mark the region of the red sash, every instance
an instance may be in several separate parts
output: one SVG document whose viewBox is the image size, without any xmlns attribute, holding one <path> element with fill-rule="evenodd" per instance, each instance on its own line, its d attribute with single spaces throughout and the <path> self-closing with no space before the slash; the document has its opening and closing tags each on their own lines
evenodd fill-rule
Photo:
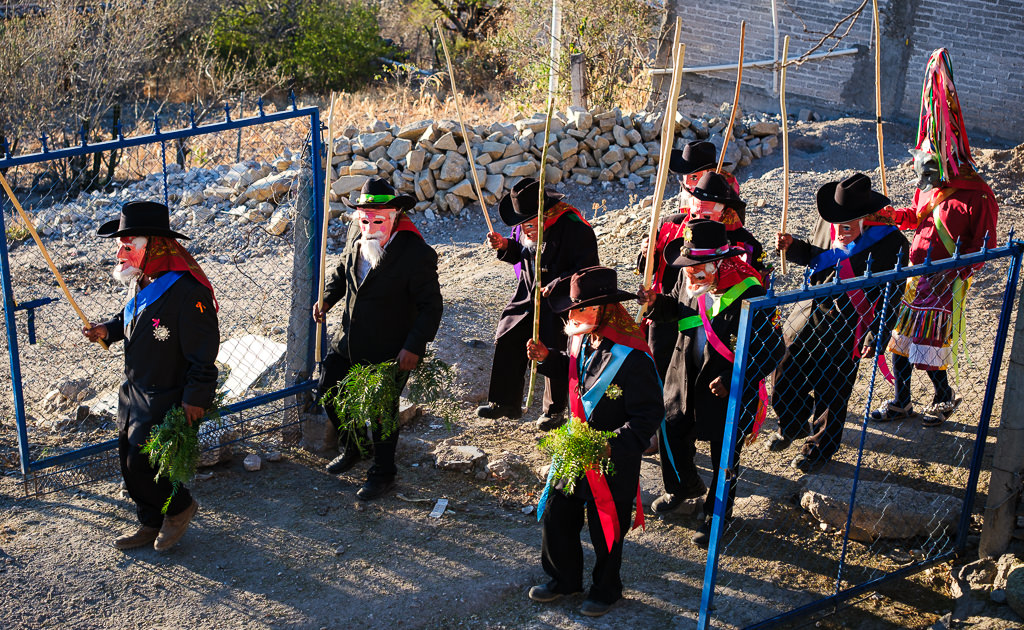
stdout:
<svg viewBox="0 0 1024 630">
<path fill-rule="evenodd" d="M 862 355 L 861 347 L 869 326 L 870 321 L 874 319 L 876 309 L 875 304 L 868 300 L 864 291 L 860 289 L 854 289 L 846 292 L 854 306 L 858 316 L 858 320 L 855 335 L 855 343 L 853 351 L 853 359 L 860 359 Z M 876 361 L 879 370 L 889 383 L 895 383 L 894 377 L 890 371 L 883 352 L 876 355 Z M 843 259 L 839 266 L 839 277 L 844 280 L 853 278 L 854 274 L 849 259 Z"/>
</svg>

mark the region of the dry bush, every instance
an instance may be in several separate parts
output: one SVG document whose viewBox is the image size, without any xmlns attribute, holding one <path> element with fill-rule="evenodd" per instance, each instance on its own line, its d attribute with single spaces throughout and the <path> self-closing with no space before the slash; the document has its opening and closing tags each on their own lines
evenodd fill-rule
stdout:
<svg viewBox="0 0 1024 630">
<path fill-rule="evenodd" d="M 430 119 L 436 120 L 457 118 L 455 104 L 450 94 L 446 90 L 441 96 L 438 83 L 442 79 L 440 75 L 417 88 L 408 86 L 385 86 L 369 88 L 355 93 L 340 93 L 335 108 L 335 123 L 340 129 L 350 125 L 361 129 L 370 127 L 374 121 L 381 120 L 401 125 L 421 120 Z M 511 120 L 515 110 L 509 101 L 482 95 L 460 94 L 461 109 L 467 125 L 477 125 Z M 327 98 L 312 102 L 326 112 L 329 105 Z"/>
</svg>

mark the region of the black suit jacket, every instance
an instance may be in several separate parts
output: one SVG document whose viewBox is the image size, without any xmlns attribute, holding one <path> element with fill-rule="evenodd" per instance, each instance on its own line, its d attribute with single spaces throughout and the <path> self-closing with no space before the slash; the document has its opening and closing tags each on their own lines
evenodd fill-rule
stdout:
<svg viewBox="0 0 1024 630">
<path fill-rule="evenodd" d="M 545 230 L 541 264 L 541 286 L 547 286 L 560 279 L 568 277 L 580 269 L 599 264 L 596 236 L 591 227 L 575 219 L 569 213 L 565 213 L 549 228 Z M 496 338 L 501 337 L 523 320 L 532 317 L 535 281 L 535 254 L 525 249 L 519 241 L 509 239 L 506 249 L 497 252 L 498 259 L 511 264 L 522 263 L 521 271 L 514 296 L 503 311 L 497 327 Z M 559 337 L 563 326 L 559 315 L 552 312 L 546 300 L 541 300 L 540 338 L 550 345 L 564 343 L 564 337 Z"/>
<path fill-rule="evenodd" d="M 627 500 L 636 495 L 641 458 L 664 417 L 664 408 L 660 381 L 653 362 L 644 352 L 633 349 L 627 356 L 612 381 L 621 391 L 621 395 L 614 399 L 605 394 L 595 407 L 588 422 L 596 430 L 616 432 L 616 437 L 609 440 L 615 473 L 607 478 L 616 500 Z M 584 393 L 593 386 L 612 359 L 612 342 L 605 338 L 599 346 L 596 355 L 581 378 Z M 566 352 L 556 352 L 553 348 L 547 359 L 538 365 L 538 371 L 551 379 L 568 373 L 570 358 Z"/>
<path fill-rule="evenodd" d="M 126 379 L 119 390 L 118 429 L 127 431 L 129 443 L 136 446 L 144 442 L 153 426 L 160 424 L 170 409 L 185 403 L 206 409 L 214 401 L 218 372 L 215 362 L 219 347 L 219 334 L 217 314 L 210 291 L 190 275 L 186 274 L 178 280 L 157 300 L 135 315 L 134 324 L 126 335 L 123 311 L 105 323 L 108 342 L 124 341 L 125 371 Z"/>
<path fill-rule="evenodd" d="M 694 357 L 693 347 L 697 340 L 697 328 L 680 331 L 665 379 L 664 393 L 667 423 L 695 424 L 697 437 L 705 441 L 720 437 L 725 426 L 729 397 L 719 398 L 712 393 L 709 386 L 716 378 L 721 377 L 728 388 L 731 384 L 733 362 L 721 354 L 708 341 L 699 360 Z M 765 311 L 760 310 L 753 313 L 751 353 L 748 363 L 742 400 L 743 410 L 740 419 L 740 429 L 744 434 L 751 429 L 758 400 L 758 382 L 774 370 L 784 353 L 784 345 L 780 331 L 773 325 Z M 652 318 L 657 321 L 676 322 L 683 318 L 698 315 L 698 298 L 686 298 L 684 290 L 686 278 L 682 273 L 670 295 L 659 295 L 652 310 Z M 742 301 L 766 295 L 761 285 L 748 288 L 734 301 L 711 319 L 711 327 L 720 340 L 735 351 Z"/>
<path fill-rule="evenodd" d="M 335 270 L 325 289 L 325 306 L 340 306 L 341 325 L 333 338 L 332 351 L 342 355 L 352 363 L 378 363 L 395 359 L 402 348 L 423 357 L 427 345 L 435 336 L 442 318 L 443 306 L 437 270 L 437 254 L 419 235 L 408 231 L 397 232 L 385 249 L 385 254 L 376 268 L 370 270 L 360 286 L 357 276 L 359 227 L 355 222 L 350 227 L 342 261 Z"/>
</svg>

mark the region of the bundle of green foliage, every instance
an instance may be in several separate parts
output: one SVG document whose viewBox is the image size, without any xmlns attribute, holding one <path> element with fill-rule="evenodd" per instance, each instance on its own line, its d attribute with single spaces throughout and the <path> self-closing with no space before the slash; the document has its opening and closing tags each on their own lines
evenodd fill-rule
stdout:
<svg viewBox="0 0 1024 630">
<path fill-rule="evenodd" d="M 177 406 L 168 411 L 161 424 L 152 429 L 149 439 L 140 451 L 149 455 L 149 464 L 157 470 L 154 480 L 164 477 L 172 483 L 172 491 L 162 509 L 162 513 L 166 514 L 172 500 L 181 486 L 191 480 L 196 472 L 200 454 L 198 436 L 199 426 L 203 422 L 220 420 L 219 399 L 211 408 L 204 419 L 189 425 L 182 406 Z"/>
<path fill-rule="evenodd" d="M 587 423 L 574 417 L 560 427 L 546 434 L 538 446 L 545 453 L 552 456 L 551 477 L 553 482 L 564 481 L 566 492 L 572 494 L 577 483 L 590 469 L 606 475 L 614 475 L 614 467 L 608 452 L 608 440 L 616 434 L 613 432 L 596 430 Z"/>
<path fill-rule="evenodd" d="M 377 364 L 352 366 L 345 378 L 327 391 L 321 398 L 321 404 L 332 408 L 341 422 L 339 433 L 346 435 L 365 455 L 368 432 L 376 432 L 386 439 L 398 428 L 397 402 L 401 392 L 399 385 L 402 375 L 395 360 Z M 453 395 L 457 390 L 455 369 L 428 352 L 410 376 L 408 383 L 409 398 L 415 403 L 429 405 L 433 413 L 449 423 L 454 419 L 458 403 Z"/>
<path fill-rule="evenodd" d="M 401 56 L 387 41 L 381 38 L 376 14 L 370 7 L 356 0 L 244 0 L 239 4 L 229 5 L 218 14 L 212 23 L 212 40 L 218 55 L 241 65 L 265 65 L 292 79 L 297 86 L 318 89 L 335 89 L 355 90 L 378 73 L 381 65 L 377 58 Z"/>
</svg>

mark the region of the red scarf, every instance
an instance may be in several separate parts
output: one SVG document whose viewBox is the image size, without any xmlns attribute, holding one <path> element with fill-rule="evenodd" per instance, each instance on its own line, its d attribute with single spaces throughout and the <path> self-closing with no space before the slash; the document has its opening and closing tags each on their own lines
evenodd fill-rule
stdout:
<svg viewBox="0 0 1024 630">
<path fill-rule="evenodd" d="M 215 308 L 219 309 L 212 285 L 200 266 L 190 253 L 174 238 L 158 236 L 148 237 L 144 261 L 142 265 L 142 272 L 149 277 L 154 277 L 164 272 L 173 271 L 187 272 L 210 291 L 214 302 Z"/>
<path fill-rule="evenodd" d="M 718 271 L 717 287 L 719 291 L 724 291 L 750 277 L 754 277 L 761 281 L 761 274 L 748 264 L 739 255 L 721 260 Z"/>
<path fill-rule="evenodd" d="M 398 231 L 406 231 L 414 233 L 417 236 L 423 239 L 422 235 L 409 217 L 403 212 L 399 216 L 396 220 L 392 229 L 392 238 Z"/>
<path fill-rule="evenodd" d="M 563 214 L 567 213 L 574 214 L 579 221 L 589 226 L 590 225 L 585 219 L 580 211 L 576 208 L 564 202 L 557 202 L 553 207 L 545 211 L 544 229 L 546 230 L 552 226 Z"/>
</svg>

